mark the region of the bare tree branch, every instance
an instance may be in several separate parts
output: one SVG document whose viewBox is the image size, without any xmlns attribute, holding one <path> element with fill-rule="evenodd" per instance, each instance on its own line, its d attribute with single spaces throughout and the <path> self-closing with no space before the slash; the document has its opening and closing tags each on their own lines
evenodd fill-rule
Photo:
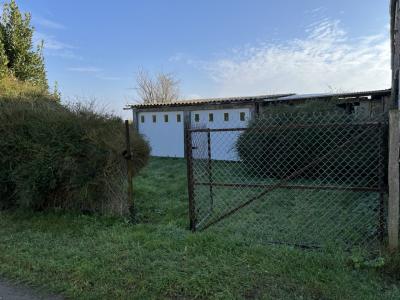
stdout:
<svg viewBox="0 0 400 300">
<path fill-rule="evenodd" d="M 179 99 L 179 81 L 170 73 L 160 73 L 154 77 L 150 76 L 148 72 L 143 70 L 140 70 L 137 75 L 136 80 L 136 89 L 139 96 L 144 104 L 169 103 L 175 101 Z"/>
</svg>

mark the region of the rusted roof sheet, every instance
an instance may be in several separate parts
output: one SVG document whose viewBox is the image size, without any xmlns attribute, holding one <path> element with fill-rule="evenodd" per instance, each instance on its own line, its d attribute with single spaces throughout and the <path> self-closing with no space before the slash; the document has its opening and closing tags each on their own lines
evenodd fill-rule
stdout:
<svg viewBox="0 0 400 300">
<path fill-rule="evenodd" d="M 138 109 L 171 107 L 192 106 L 198 106 L 208 104 L 216 105 L 221 104 L 229 104 L 233 103 L 238 104 L 242 104 L 260 102 L 283 102 L 303 100 L 327 99 L 327 100 L 335 98 L 348 98 L 371 97 L 376 96 L 381 97 L 390 95 L 391 89 L 381 90 L 343 93 L 331 93 L 309 94 L 287 94 L 265 95 L 241 97 L 214 98 L 200 99 L 182 100 L 168 103 L 148 104 L 135 104 L 129 105 L 125 108 L 128 109 L 134 108 Z"/>
</svg>

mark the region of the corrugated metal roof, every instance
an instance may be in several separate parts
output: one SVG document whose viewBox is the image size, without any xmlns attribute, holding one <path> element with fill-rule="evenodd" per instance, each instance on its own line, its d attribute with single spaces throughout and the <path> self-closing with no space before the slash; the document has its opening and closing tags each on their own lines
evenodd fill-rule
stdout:
<svg viewBox="0 0 400 300">
<path fill-rule="evenodd" d="M 287 96 L 281 97 L 276 100 L 280 101 L 296 100 L 307 99 L 322 99 L 327 98 L 325 99 L 334 98 L 352 98 L 359 97 L 380 96 L 389 96 L 392 90 L 388 89 L 387 90 L 383 90 L 365 91 L 360 92 L 338 93 L 328 93 L 306 94 L 302 94 L 296 95 L 298 94 Z"/>
<path fill-rule="evenodd" d="M 168 103 L 146 104 L 136 104 L 128 105 L 127 108 L 135 108 L 140 109 L 164 107 L 194 106 L 208 104 L 216 105 L 217 104 L 240 103 L 269 102 L 281 102 L 311 99 L 318 99 L 345 98 L 359 97 L 380 96 L 389 96 L 392 90 L 388 89 L 386 90 L 380 90 L 356 92 L 344 93 L 329 93 L 307 94 L 287 94 L 265 95 L 238 97 L 214 98 L 182 100 Z"/>
<path fill-rule="evenodd" d="M 276 94 L 274 95 L 262 95 L 254 96 L 232 97 L 216 98 L 194 99 L 181 100 L 177 101 L 168 103 L 146 104 L 136 104 L 128 105 L 128 107 L 133 108 L 148 108 L 176 106 L 187 106 L 207 104 L 216 104 L 237 103 L 241 103 L 250 102 L 250 103 L 259 101 L 261 102 L 270 99 L 270 100 L 275 99 L 286 96 L 295 95 L 293 94 Z"/>
</svg>

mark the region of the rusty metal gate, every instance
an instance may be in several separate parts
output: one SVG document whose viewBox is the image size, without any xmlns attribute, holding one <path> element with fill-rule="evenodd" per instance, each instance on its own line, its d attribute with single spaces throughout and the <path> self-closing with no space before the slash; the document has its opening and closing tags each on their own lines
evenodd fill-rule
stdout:
<svg viewBox="0 0 400 300">
<path fill-rule="evenodd" d="M 251 240 L 308 247 L 335 246 L 352 247 L 358 245 L 368 245 L 379 246 L 385 237 L 386 225 L 386 206 L 387 122 L 385 116 L 361 116 L 339 113 L 284 114 L 259 117 L 242 126 L 231 128 L 204 125 L 200 128 L 190 128 L 185 131 L 188 178 L 190 228 L 194 231 L 212 229 L 242 240 Z"/>
</svg>

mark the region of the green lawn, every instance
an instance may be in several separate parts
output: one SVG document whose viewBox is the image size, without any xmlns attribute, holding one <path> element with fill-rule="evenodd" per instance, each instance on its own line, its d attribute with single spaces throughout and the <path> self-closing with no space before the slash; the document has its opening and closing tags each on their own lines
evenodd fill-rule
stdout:
<svg viewBox="0 0 400 300">
<path fill-rule="evenodd" d="M 197 224 L 196 228 L 203 229 L 250 199 L 255 200 L 210 228 L 218 227 L 217 231 L 236 235 L 239 239 L 247 239 L 251 242 L 274 243 L 281 243 L 328 248 L 348 248 L 360 247 L 365 250 L 374 251 L 381 249 L 380 234 L 384 229 L 380 222 L 380 194 L 375 191 L 351 191 L 347 188 L 351 185 L 323 179 L 318 180 L 304 179 L 292 179 L 285 183 L 289 185 L 308 186 L 317 187 L 323 185 L 345 188 L 344 190 L 320 189 L 303 189 L 275 188 L 261 197 L 258 196 L 264 193 L 267 185 L 279 184 L 280 180 L 251 175 L 244 162 L 212 161 L 210 174 L 207 160 L 195 159 L 193 166 L 194 181 L 203 183 L 203 185 L 196 184 L 194 190 L 195 207 Z M 219 185 L 211 187 L 207 185 L 211 180 Z M 254 186 L 250 187 L 236 186 L 244 183 Z M 221 186 L 228 183 L 230 186 Z"/>
<path fill-rule="evenodd" d="M 382 267 L 382 259 L 376 260 L 342 254 L 330 255 L 315 251 L 306 251 L 291 247 L 256 244 L 251 244 L 238 237 L 216 229 L 193 234 L 187 230 L 187 202 L 185 161 L 176 159 L 152 159 L 149 165 L 135 181 L 135 196 L 140 224 L 132 225 L 126 220 L 92 216 L 45 213 L 0 212 L 0 275 L 62 294 L 69 298 L 92 299 L 268 299 L 400 299 L 399 264 L 384 258 L 386 264 Z"/>
</svg>

